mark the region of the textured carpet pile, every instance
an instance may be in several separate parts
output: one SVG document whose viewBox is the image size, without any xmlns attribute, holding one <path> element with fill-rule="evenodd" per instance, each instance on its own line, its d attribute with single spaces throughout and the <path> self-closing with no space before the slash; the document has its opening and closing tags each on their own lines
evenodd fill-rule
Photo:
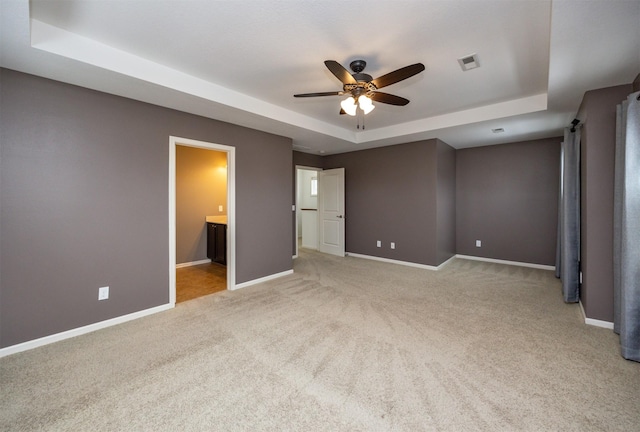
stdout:
<svg viewBox="0 0 640 432">
<path fill-rule="evenodd" d="M 559 284 L 550 271 L 455 259 L 438 272 L 348 257 L 339 258 L 302 250 L 293 275 L 232 292 L 221 292 L 180 304 L 173 310 L 0 359 L 0 431 L 524 431 L 640 431 L 640 364 L 621 359 L 617 337 L 612 331 L 585 325 L 578 306 L 563 304 Z"/>
</svg>

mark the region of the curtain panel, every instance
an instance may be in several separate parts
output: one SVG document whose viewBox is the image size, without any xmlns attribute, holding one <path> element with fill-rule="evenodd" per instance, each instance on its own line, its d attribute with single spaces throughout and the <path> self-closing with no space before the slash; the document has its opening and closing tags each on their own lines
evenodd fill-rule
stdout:
<svg viewBox="0 0 640 432">
<path fill-rule="evenodd" d="M 561 162 L 561 179 L 559 203 L 558 234 L 556 257 L 556 276 L 562 280 L 562 289 L 564 301 L 568 303 L 579 302 L 580 225 L 580 139 L 581 131 L 580 126 L 573 128 L 566 128 L 562 145 Z"/>
<path fill-rule="evenodd" d="M 640 175 L 640 91 L 630 95 L 617 109 L 614 209 L 614 331 L 620 334 L 621 353 L 624 358 L 640 362 L 640 246 Z"/>
</svg>

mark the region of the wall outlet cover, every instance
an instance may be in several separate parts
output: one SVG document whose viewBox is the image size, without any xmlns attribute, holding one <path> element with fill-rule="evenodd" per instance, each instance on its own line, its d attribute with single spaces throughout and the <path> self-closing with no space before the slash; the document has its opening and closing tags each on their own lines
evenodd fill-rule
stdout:
<svg viewBox="0 0 640 432">
<path fill-rule="evenodd" d="M 109 298 L 109 287 L 107 286 L 105 287 L 100 287 L 99 289 L 98 296 L 98 300 L 105 300 Z"/>
</svg>

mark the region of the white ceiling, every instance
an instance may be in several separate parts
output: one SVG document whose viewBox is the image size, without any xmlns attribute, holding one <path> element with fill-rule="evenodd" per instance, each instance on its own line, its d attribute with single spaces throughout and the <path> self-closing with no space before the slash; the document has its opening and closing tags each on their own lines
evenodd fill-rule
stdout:
<svg viewBox="0 0 640 432">
<path fill-rule="evenodd" d="M 142 1 L 72 0 L 0 0 L 0 66 L 291 137 L 295 148 L 308 152 L 328 154 L 437 137 L 457 148 L 558 136 L 575 116 L 585 90 L 630 83 L 640 71 L 640 0 L 349 0 Z M 293 98 L 292 94 L 341 90 L 342 84 L 324 67 L 323 60 L 336 60 L 346 67 L 356 58 L 367 61 L 366 73 L 376 77 L 413 63 L 422 62 L 427 69 L 420 74 L 383 90 L 412 100 L 405 108 L 375 103 L 376 109 L 366 117 L 366 130 L 356 129 L 356 118 L 338 115 L 340 97 Z M 457 58 L 477 53 L 481 67 L 463 73 Z M 491 128 L 505 128 L 503 134 L 493 134 Z"/>
</svg>

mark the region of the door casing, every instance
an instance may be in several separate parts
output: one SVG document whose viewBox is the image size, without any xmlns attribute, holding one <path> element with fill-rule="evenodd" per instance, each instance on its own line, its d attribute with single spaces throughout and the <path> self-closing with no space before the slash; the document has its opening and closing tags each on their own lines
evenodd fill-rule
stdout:
<svg viewBox="0 0 640 432">
<path fill-rule="evenodd" d="M 219 151 L 227 153 L 227 242 L 227 289 L 232 290 L 236 289 L 235 233 L 235 147 L 179 137 L 170 136 L 169 151 L 169 245 L 169 303 L 175 306 L 176 296 L 176 145 L 187 146 Z"/>
</svg>

